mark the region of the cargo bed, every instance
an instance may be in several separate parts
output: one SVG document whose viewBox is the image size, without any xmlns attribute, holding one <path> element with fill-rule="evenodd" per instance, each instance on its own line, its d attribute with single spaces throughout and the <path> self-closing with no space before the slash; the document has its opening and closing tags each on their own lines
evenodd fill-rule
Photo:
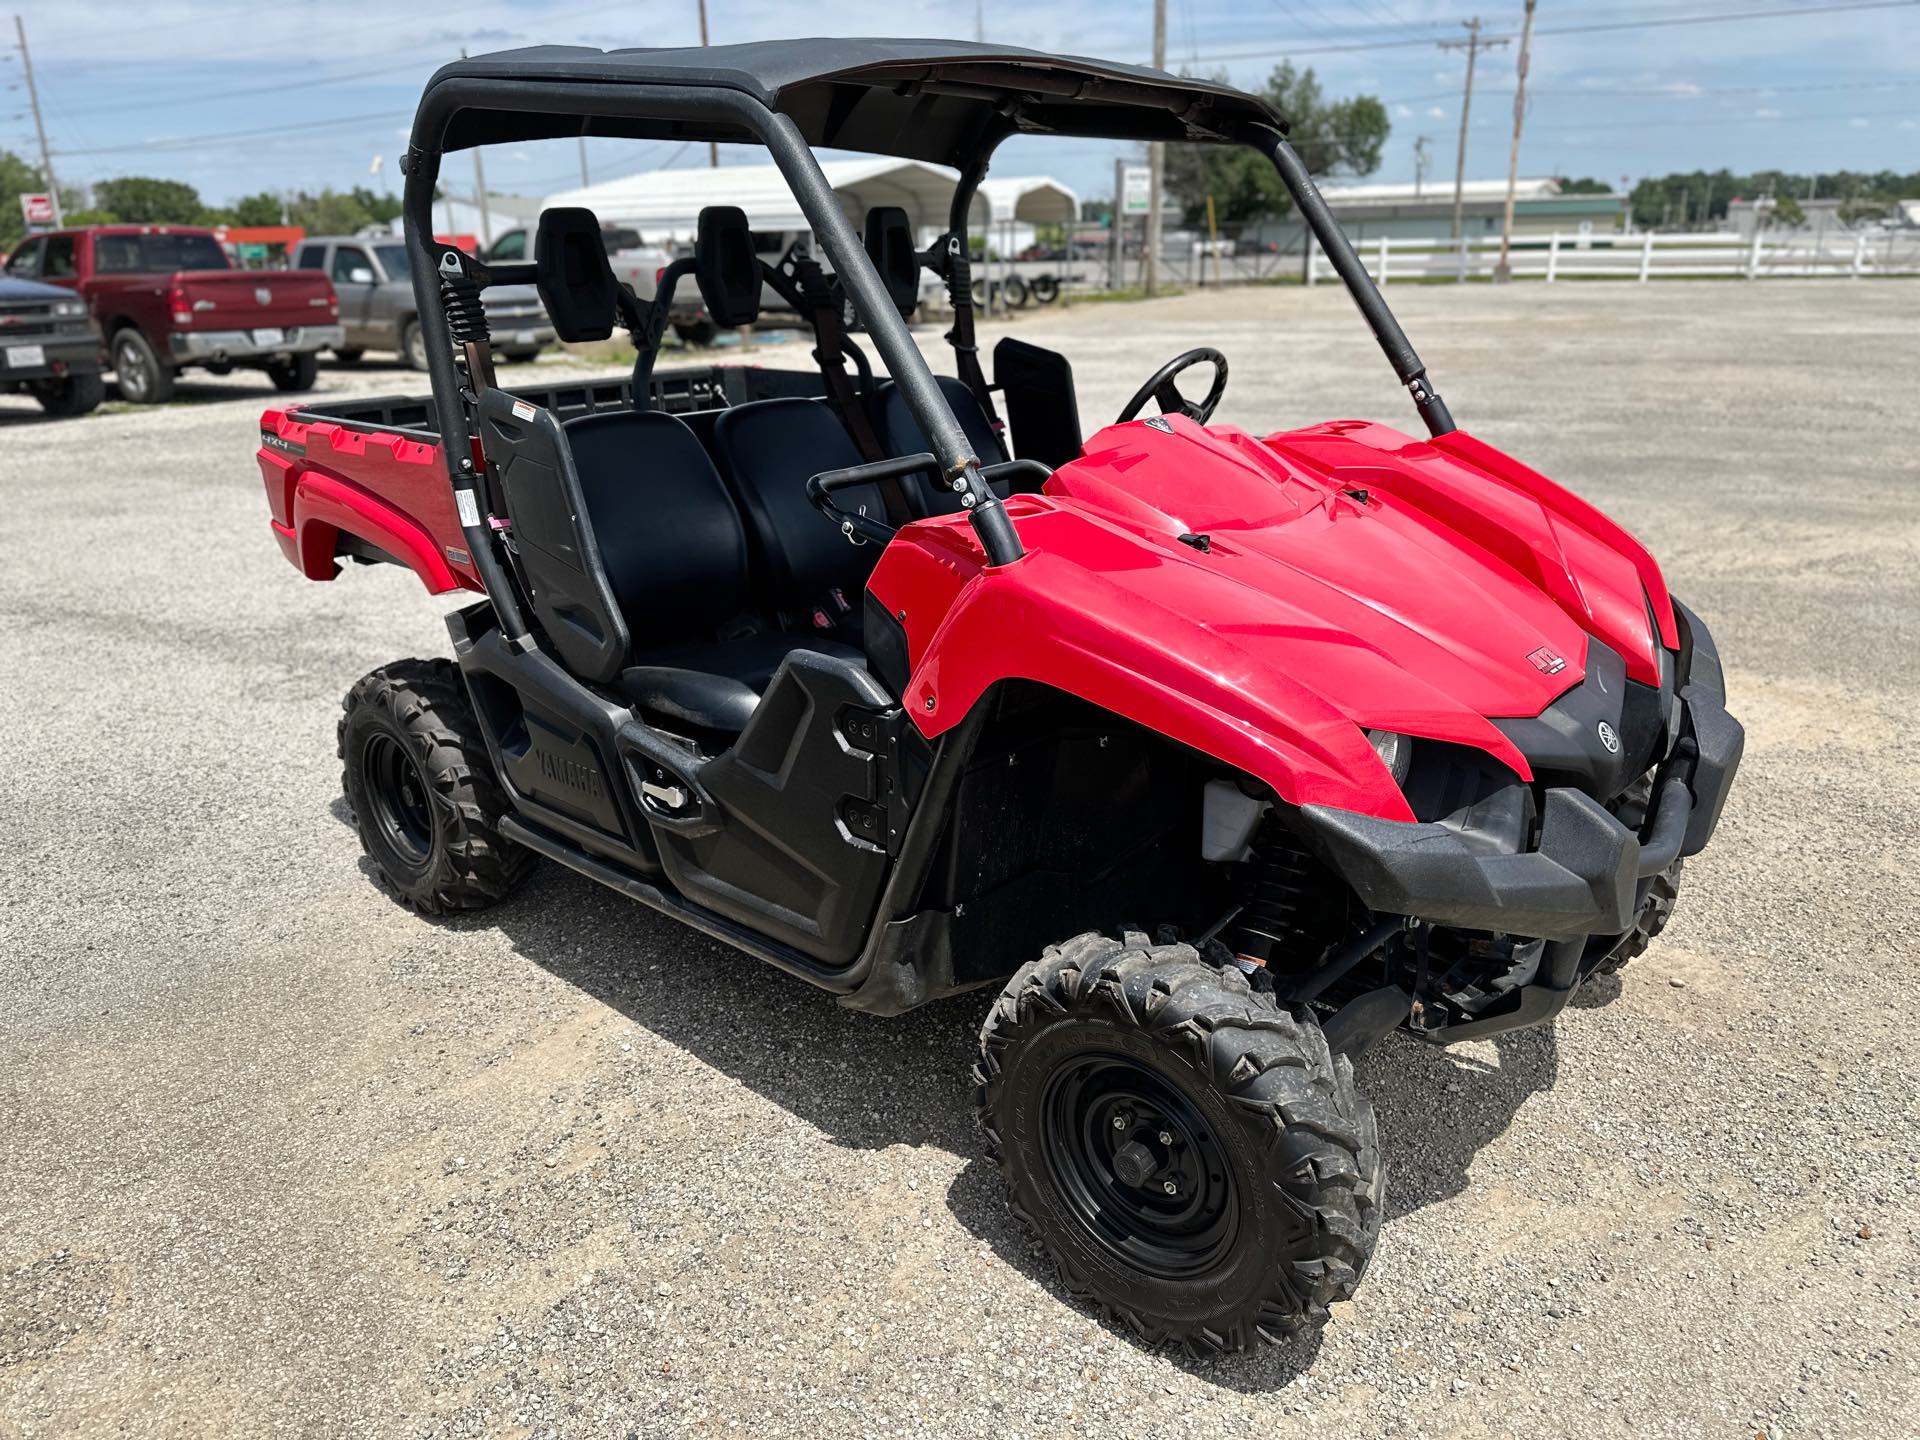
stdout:
<svg viewBox="0 0 1920 1440">
<path fill-rule="evenodd" d="M 482 589 L 466 546 L 441 448 L 439 415 L 432 395 L 347 398 L 268 409 L 261 417 L 261 445 L 257 455 L 272 512 L 272 526 L 284 554 L 308 579 L 331 580 L 344 560 L 397 563 L 413 569 L 434 593 Z M 718 412 L 754 400 L 824 394 L 819 373 L 744 366 L 676 368 L 650 377 L 654 408 L 683 417 L 705 441 Z M 509 394 L 546 409 L 562 421 L 631 407 L 631 377 L 618 376 L 506 388 Z"/>
</svg>

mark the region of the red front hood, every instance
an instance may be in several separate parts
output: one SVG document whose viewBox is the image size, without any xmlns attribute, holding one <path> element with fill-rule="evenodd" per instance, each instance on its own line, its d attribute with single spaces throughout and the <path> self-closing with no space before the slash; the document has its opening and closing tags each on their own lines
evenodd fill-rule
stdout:
<svg viewBox="0 0 1920 1440">
<path fill-rule="evenodd" d="M 944 729 L 995 675 L 1054 683 L 1270 779 L 1282 795 L 1406 819 L 1404 802 L 1371 755 L 1359 726 L 1473 745 L 1528 777 L 1527 762 L 1489 719 L 1536 715 L 1584 677 L 1589 634 L 1623 655 L 1633 679 L 1659 684 L 1659 646 L 1677 641 L 1658 567 L 1626 533 L 1558 486 L 1464 434 L 1421 442 L 1386 427 L 1343 421 L 1265 438 L 1175 418 L 1106 427 L 1036 495 L 1008 502 L 1028 554 L 1010 567 L 983 567 L 961 522 L 905 530 L 930 552 L 925 565 L 897 541 L 878 568 L 871 589 L 894 609 L 893 596 L 950 613 L 935 636 L 906 621 L 923 730 Z M 989 646 L 953 633 L 992 612 L 999 638 Z"/>
<path fill-rule="evenodd" d="M 1046 491 L 1154 545 L 1159 554 L 1234 581 L 1238 591 L 1226 609 L 1191 615 L 1265 664 L 1285 666 L 1359 724 L 1426 734 L 1437 715 L 1463 710 L 1482 717 L 1534 716 L 1581 678 L 1587 633 L 1597 634 L 1625 656 L 1636 678 L 1658 684 L 1658 657 L 1635 560 L 1530 495 L 1436 447 L 1383 427 L 1340 422 L 1258 440 L 1230 426 L 1209 430 L 1176 417 L 1164 424 L 1113 425 L 1091 437 L 1080 459 L 1057 471 Z M 1158 579 L 1139 596 L 1141 604 L 1163 607 L 1180 595 Z M 1164 543 L 1184 533 L 1209 536 L 1210 553 Z"/>
</svg>

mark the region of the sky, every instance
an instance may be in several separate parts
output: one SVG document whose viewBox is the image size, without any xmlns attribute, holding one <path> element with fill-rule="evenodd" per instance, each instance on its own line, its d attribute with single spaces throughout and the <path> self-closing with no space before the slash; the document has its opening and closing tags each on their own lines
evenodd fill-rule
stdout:
<svg viewBox="0 0 1920 1440">
<path fill-rule="evenodd" d="M 384 0 L 13 0 L 26 28 L 56 172 L 63 185 L 140 173 L 189 181 L 213 204 L 263 190 L 399 186 L 395 165 L 424 79 L 464 47 L 475 54 L 539 42 L 616 46 L 698 44 L 697 0 L 465 0 L 441 7 Z M 1539 0 L 1521 174 L 1593 176 L 1615 184 L 1677 169 L 1920 170 L 1920 2 L 1841 8 L 1831 0 Z M 1453 177 L 1465 58 L 1435 42 L 1464 35 L 1461 19 L 1478 12 L 1489 35 L 1518 35 L 1522 0 L 1300 0 L 1282 4 L 1168 0 L 1167 63 L 1257 86 L 1282 58 L 1316 69 L 1329 96 L 1370 93 L 1385 102 L 1394 126 L 1373 181 L 1413 180 L 1417 138 L 1425 135 L 1429 181 Z M 707 0 L 714 43 L 807 34 L 949 36 L 1143 62 L 1151 59 L 1152 0 L 987 0 L 936 5 L 916 0 Z M 1518 41 L 1480 54 L 1469 131 L 1468 180 L 1505 175 Z M 1087 197 L 1110 192 L 1116 145 L 1018 138 L 996 158 L 996 174 L 1052 174 Z M 489 189 L 540 197 L 581 183 L 576 141 L 496 147 L 484 155 Z M 593 181 L 666 165 L 705 164 L 705 146 L 589 141 L 587 172 Z M 12 27 L 0 18 L 0 149 L 37 154 Z M 722 147 L 722 163 L 762 163 L 746 148 Z M 448 189 L 468 183 L 458 160 L 444 171 Z"/>
</svg>

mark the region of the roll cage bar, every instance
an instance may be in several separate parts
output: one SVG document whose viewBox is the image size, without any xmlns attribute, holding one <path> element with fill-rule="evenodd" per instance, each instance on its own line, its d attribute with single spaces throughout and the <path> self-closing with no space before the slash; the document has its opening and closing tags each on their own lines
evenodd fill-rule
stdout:
<svg viewBox="0 0 1920 1440">
<path fill-rule="evenodd" d="M 1025 553 L 1011 519 L 981 474 L 981 465 L 795 120 L 753 94 L 730 85 L 484 77 L 444 73 L 429 84 L 415 119 L 404 165 L 404 231 L 433 392 L 464 403 L 441 404 L 442 436 L 460 523 L 474 565 L 492 600 L 505 639 L 518 649 L 530 645 L 528 629 L 498 556 L 482 493 L 468 408 L 475 394 L 457 369 L 442 277 L 465 274 L 459 251 L 434 241 L 431 208 L 449 129 L 464 111 L 502 112 L 579 124 L 565 133 L 587 133 L 593 116 L 662 123 L 689 139 L 753 137 L 763 143 L 801 207 L 930 445 L 942 480 L 958 492 L 991 565 L 1013 564 Z M 1339 274 L 1433 436 L 1455 429 L 1446 405 L 1428 383 L 1424 366 L 1281 129 L 1241 122 L 1211 140 L 1249 144 L 1270 158 L 1312 233 Z M 987 406 L 987 388 L 978 360 L 971 299 L 966 223 L 973 196 L 999 143 L 1019 128 L 1009 117 L 982 132 L 954 192 L 943 253 L 926 257 L 947 280 L 955 318 L 947 338 L 955 351 L 959 377 Z"/>
</svg>

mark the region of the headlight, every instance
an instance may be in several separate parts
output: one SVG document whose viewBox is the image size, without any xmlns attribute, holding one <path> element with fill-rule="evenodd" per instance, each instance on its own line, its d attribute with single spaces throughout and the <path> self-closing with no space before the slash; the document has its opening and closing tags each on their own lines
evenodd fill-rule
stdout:
<svg viewBox="0 0 1920 1440">
<path fill-rule="evenodd" d="M 1393 732 L 1369 729 L 1365 733 L 1376 754 L 1389 771 L 1396 785 L 1404 785 L 1410 770 L 1412 753 L 1412 743 L 1409 737 Z"/>
<path fill-rule="evenodd" d="M 86 308 L 84 302 L 76 301 L 57 302 L 54 307 L 54 315 L 62 317 L 73 317 L 85 314 Z"/>
</svg>

